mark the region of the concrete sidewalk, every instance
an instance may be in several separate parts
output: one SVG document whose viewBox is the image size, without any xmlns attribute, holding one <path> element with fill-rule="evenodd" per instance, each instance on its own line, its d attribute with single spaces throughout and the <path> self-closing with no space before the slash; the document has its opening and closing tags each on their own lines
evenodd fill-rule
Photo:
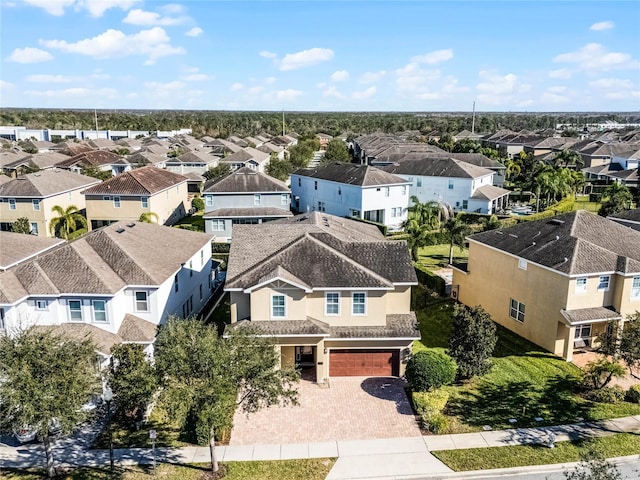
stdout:
<svg viewBox="0 0 640 480">
<path fill-rule="evenodd" d="M 625 432 L 640 433 L 640 415 L 599 422 L 584 422 L 576 424 L 541 428 L 525 428 L 452 435 L 426 436 L 367 440 L 335 441 L 317 443 L 223 446 L 216 447 L 217 459 L 223 462 L 338 457 L 336 463 L 326 480 L 339 480 L 373 478 L 416 478 L 453 473 L 449 468 L 433 456 L 429 451 L 532 444 L 546 444 L 552 431 L 556 441 L 574 440 L 580 438 L 605 436 Z M 63 440 L 54 444 L 54 455 L 58 466 L 97 466 L 109 464 L 109 450 L 87 450 Z M 42 466 L 44 462 L 44 453 L 41 445 L 31 444 L 18 447 L 0 446 L 0 468 L 13 468 L 17 469 Z M 155 448 L 156 462 L 179 464 L 184 463 L 205 463 L 209 461 L 209 448 L 196 446 L 179 448 Z M 148 464 L 153 463 L 153 453 L 150 448 L 114 449 L 115 462 L 123 465 Z"/>
</svg>

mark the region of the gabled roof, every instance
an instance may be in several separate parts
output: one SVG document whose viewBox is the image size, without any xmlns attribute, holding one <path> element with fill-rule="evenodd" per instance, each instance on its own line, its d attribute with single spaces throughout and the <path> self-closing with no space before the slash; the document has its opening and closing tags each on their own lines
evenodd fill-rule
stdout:
<svg viewBox="0 0 640 480">
<path fill-rule="evenodd" d="M 170 171 L 152 166 L 147 166 L 122 173 L 110 179 L 84 191 L 83 195 L 151 195 L 162 191 L 187 181 L 186 177 Z"/>
<path fill-rule="evenodd" d="M 150 165 L 163 164 L 167 162 L 168 158 L 165 156 L 156 154 L 149 151 L 140 151 L 133 154 L 128 157 L 129 163 L 134 164 L 146 165 Z"/>
<path fill-rule="evenodd" d="M 474 199 L 487 200 L 492 200 L 508 195 L 513 192 L 496 186 L 490 185 L 485 185 L 476 189 L 472 196 L 470 198 Z"/>
<path fill-rule="evenodd" d="M 53 238 L 9 232 L 0 231 L 0 270 L 4 270 L 8 268 L 47 251 L 56 246 L 63 244 L 65 241 L 58 238 Z"/>
<path fill-rule="evenodd" d="M 476 166 L 469 163 L 451 158 L 441 157 L 411 160 L 406 160 L 398 164 L 389 165 L 382 168 L 386 171 L 395 174 L 438 177 L 467 178 L 478 178 L 493 174 L 495 172 L 486 168 Z"/>
<path fill-rule="evenodd" d="M 212 155 L 208 152 L 198 152 L 190 151 L 181 155 L 176 158 L 171 158 L 167 159 L 167 163 L 174 163 L 178 162 L 185 163 L 198 163 L 209 164 L 213 162 L 217 162 L 219 159 Z"/>
<path fill-rule="evenodd" d="M 205 186 L 204 193 L 242 193 L 277 192 L 288 193 L 289 189 L 284 182 L 246 167 L 242 167 L 226 176 L 215 180 L 212 184 Z"/>
<path fill-rule="evenodd" d="M 90 150 L 76 155 L 66 160 L 59 162 L 56 166 L 63 168 L 67 168 L 75 166 L 84 167 L 98 167 L 106 165 L 110 165 L 122 159 L 119 155 L 105 150 Z"/>
<path fill-rule="evenodd" d="M 613 272 L 618 271 L 626 274 L 640 272 L 640 232 L 630 229 L 615 222 L 583 210 L 579 210 L 549 219 L 525 222 L 509 228 L 484 232 L 471 236 L 469 240 L 481 243 L 568 275 L 581 275 L 602 272 Z"/>
<path fill-rule="evenodd" d="M 367 165 L 359 165 L 348 163 L 333 163 L 313 169 L 299 169 L 292 174 L 318 179 L 326 180 L 349 185 L 355 185 L 364 187 L 399 184 L 407 184 L 407 181 L 385 170 Z"/>
<path fill-rule="evenodd" d="M 270 222 L 259 225 L 235 225 L 233 242 L 231 248 L 225 289 L 248 289 L 277 277 L 273 272 L 286 272 L 288 281 L 299 284 L 306 289 L 353 288 L 392 289 L 395 283 L 413 283 L 417 281 L 407 247 L 405 242 L 388 241 L 372 226 L 373 230 L 347 225 L 355 221 L 315 212 L 312 223 L 308 221 L 312 214 L 304 214 L 289 219 Z"/>
<path fill-rule="evenodd" d="M 153 224 L 137 222 L 117 222 L 108 226 L 95 230 L 80 238 L 41 255 L 37 259 L 20 264 L 0 273 L 0 303 L 13 303 L 27 295 L 64 294 L 98 294 L 111 295 L 128 285 L 144 285 L 157 286 L 173 276 L 185 262 L 211 241 L 211 237 L 206 234 Z"/>
<path fill-rule="evenodd" d="M 293 215 L 290 210 L 287 210 L 275 207 L 256 206 L 252 207 L 238 207 L 220 208 L 204 212 L 203 218 L 244 218 L 267 217 L 290 217 Z"/>
<path fill-rule="evenodd" d="M 637 222 L 640 223 L 640 207 L 635 209 L 627 210 L 611 216 L 606 218 L 626 220 L 633 222 Z"/>
<path fill-rule="evenodd" d="M 57 169 L 47 169 L 19 176 L 10 181 L 0 185 L 0 197 L 47 197 L 71 190 L 82 189 L 101 182 L 97 179 L 65 170 Z"/>
</svg>

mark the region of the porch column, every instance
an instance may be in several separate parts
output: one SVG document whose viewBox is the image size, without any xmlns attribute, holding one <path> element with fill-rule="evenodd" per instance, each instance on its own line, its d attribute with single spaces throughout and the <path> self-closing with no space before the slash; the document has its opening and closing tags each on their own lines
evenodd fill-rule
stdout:
<svg viewBox="0 0 640 480">
<path fill-rule="evenodd" d="M 575 326 L 571 326 L 567 328 L 568 332 L 568 338 L 565 337 L 565 341 L 563 353 L 563 357 L 567 362 L 571 362 L 573 354 L 574 346 L 575 330 L 576 330 Z"/>
<path fill-rule="evenodd" d="M 320 340 L 316 346 L 316 382 L 320 384 L 324 383 L 326 378 L 328 377 L 328 355 L 325 355 L 325 351 L 324 340 Z"/>
</svg>

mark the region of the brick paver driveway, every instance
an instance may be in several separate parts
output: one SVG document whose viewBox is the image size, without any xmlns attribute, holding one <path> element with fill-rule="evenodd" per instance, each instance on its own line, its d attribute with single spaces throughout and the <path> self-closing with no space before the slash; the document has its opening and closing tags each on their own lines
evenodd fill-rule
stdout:
<svg viewBox="0 0 640 480">
<path fill-rule="evenodd" d="M 341 440 L 352 440 L 420 436 L 420 431 L 400 379 L 375 377 L 336 377 L 330 379 L 330 388 L 324 388 L 308 381 L 301 381 L 298 387 L 300 406 L 271 407 L 249 415 L 237 411 L 234 417 L 234 426 L 231 437 L 230 445 L 301 443 Z"/>
</svg>

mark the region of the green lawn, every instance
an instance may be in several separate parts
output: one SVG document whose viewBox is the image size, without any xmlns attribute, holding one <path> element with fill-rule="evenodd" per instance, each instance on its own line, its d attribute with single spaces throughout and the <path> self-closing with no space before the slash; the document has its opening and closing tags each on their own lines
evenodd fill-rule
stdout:
<svg viewBox="0 0 640 480">
<path fill-rule="evenodd" d="M 439 244 L 420 248 L 418 254 L 418 261 L 417 263 L 425 267 L 429 270 L 435 270 L 447 265 L 449 261 L 449 244 Z M 467 261 L 468 257 L 468 250 L 459 248 L 458 246 L 454 246 L 454 254 L 453 259 L 454 263 L 463 263 Z"/>
<path fill-rule="evenodd" d="M 455 471 L 477 470 L 563 463 L 580 461 L 582 456 L 594 450 L 608 458 L 613 457 L 640 454 L 640 436 L 632 434 L 618 434 L 611 436 L 572 442 L 557 442 L 554 450 L 541 445 L 521 446 L 510 446 L 440 451 L 432 451 L 434 455 Z"/>
<path fill-rule="evenodd" d="M 195 227 L 200 231 L 204 232 L 205 230 L 203 215 L 204 212 L 199 212 L 192 215 L 187 216 L 182 219 L 173 226 L 186 225 L 191 225 Z"/>
<path fill-rule="evenodd" d="M 586 210 L 595 213 L 597 213 L 601 205 L 598 203 L 589 201 L 589 195 L 580 195 L 576 197 L 574 205 L 576 210 Z"/>
<path fill-rule="evenodd" d="M 460 433 L 481 430 L 484 425 L 489 425 L 494 429 L 562 424 L 577 422 L 582 418 L 596 420 L 640 414 L 640 405 L 623 402 L 615 404 L 603 404 L 587 401 L 576 393 L 581 372 L 579 368 L 553 355 L 502 327 L 498 325 L 498 341 L 493 357 L 493 367 L 489 373 L 466 383 L 445 387 L 452 394 L 444 412 L 450 422 L 446 433 Z M 430 304 L 416 312 L 423 340 L 414 343 L 414 352 L 426 348 L 447 348 L 450 333 L 453 300 L 442 300 Z M 508 423 L 511 418 L 516 418 L 517 424 Z M 535 417 L 542 417 L 544 421 L 536 422 Z"/>
<path fill-rule="evenodd" d="M 221 468 L 226 470 L 226 474 L 223 478 L 227 480 L 323 480 L 329 472 L 336 461 L 332 457 L 323 459 L 311 459 L 272 461 L 232 462 L 221 464 Z M 144 480 L 158 478 L 165 480 L 198 480 L 204 477 L 208 471 L 208 464 L 196 464 L 178 465 L 160 464 L 154 477 L 152 466 L 128 467 L 119 468 L 117 474 L 111 477 L 107 468 L 80 468 L 57 477 L 60 480 L 86 480 L 93 479 Z M 46 477 L 35 471 L 12 471 L 0 469 L 0 478 L 20 480 L 38 480 Z"/>
</svg>

